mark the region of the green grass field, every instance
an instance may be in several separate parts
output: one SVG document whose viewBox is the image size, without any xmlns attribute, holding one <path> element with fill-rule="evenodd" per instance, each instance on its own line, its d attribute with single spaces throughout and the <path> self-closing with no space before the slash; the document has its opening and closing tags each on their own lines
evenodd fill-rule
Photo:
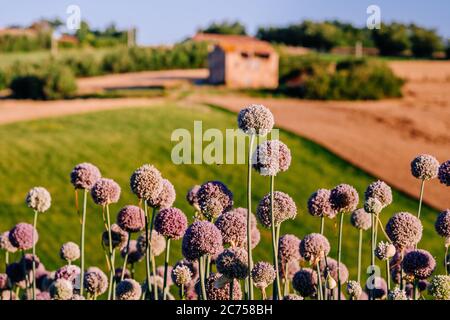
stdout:
<svg viewBox="0 0 450 320">
<path fill-rule="evenodd" d="M 173 105 L 163 105 L 156 107 L 102 112 L 0 126 L 0 231 L 6 231 L 19 221 L 31 222 L 33 214 L 24 204 L 24 197 L 31 187 L 40 185 L 45 187 L 51 192 L 53 199 L 52 208 L 39 217 L 38 227 L 40 236 L 37 249 L 38 254 L 48 269 L 54 269 L 64 264 L 58 257 L 59 246 L 66 241 L 79 242 L 80 226 L 78 217 L 74 207 L 74 191 L 69 179 L 70 172 L 75 164 L 86 161 L 96 164 L 105 176 L 116 180 L 122 187 L 122 195 L 119 203 L 110 207 L 114 215 L 124 205 L 138 203 L 129 188 L 129 177 L 136 168 L 145 163 L 153 163 L 175 185 L 177 193 L 176 207 L 180 208 L 192 219 L 192 210 L 185 200 L 186 191 L 193 185 L 213 179 L 223 180 L 234 193 L 236 206 L 245 206 L 245 165 L 176 165 L 171 162 L 171 150 L 174 145 L 170 140 L 172 131 L 177 128 L 193 129 L 193 120 L 203 120 L 203 130 L 210 128 L 236 128 L 236 115 L 211 107 L 184 107 Z M 306 209 L 306 202 L 310 194 L 320 187 L 329 188 L 343 182 L 355 185 L 362 199 L 366 186 L 375 179 L 313 143 L 288 132 L 281 132 L 281 139 L 291 148 L 293 161 L 289 170 L 276 178 L 276 189 L 286 192 L 294 198 L 298 207 L 297 219 L 283 223 L 281 234 L 292 233 L 301 238 L 306 234 L 319 231 L 319 220 L 310 216 Z M 101 208 L 96 206 L 89 200 L 87 228 L 87 266 L 96 265 L 106 269 L 105 259 L 100 244 L 102 229 Z M 425 230 L 420 247 L 429 250 L 438 260 L 439 272 L 442 272 L 443 240 L 435 234 L 433 225 L 437 214 L 435 210 L 425 207 L 422 214 Z M 343 260 L 351 272 L 351 278 L 356 279 L 357 255 L 357 232 L 350 224 L 348 216 L 345 221 L 344 234 Z M 382 212 L 383 223 L 395 212 L 402 211 L 416 212 L 418 204 L 415 200 L 395 191 L 393 204 Z M 271 260 L 269 230 L 263 230 L 261 242 L 254 252 L 256 260 Z M 254 206 L 268 192 L 269 180 L 254 174 Z M 337 232 L 336 220 L 326 222 L 326 233 L 333 247 L 332 256 L 336 256 Z M 171 263 L 181 258 L 180 241 L 172 243 Z M 364 236 L 364 265 L 369 265 L 369 236 L 368 232 Z M 138 275 L 143 277 L 144 262 L 137 266 Z"/>
</svg>

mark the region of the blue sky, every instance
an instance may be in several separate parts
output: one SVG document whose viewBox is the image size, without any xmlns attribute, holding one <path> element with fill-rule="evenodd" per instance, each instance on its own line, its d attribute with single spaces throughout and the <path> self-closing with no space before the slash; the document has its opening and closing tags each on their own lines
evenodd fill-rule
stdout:
<svg viewBox="0 0 450 320">
<path fill-rule="evenodd" d="M 86 20 L 94 27 L 104 27 L 114 21 L 118 26 L 123 28 L 134 26 L 138 28 L 138 42 L 142 44 L 160 44 L 171 43 L 182 39 L 193 34 L 199 27 L 207 25 L 212 21 L 233 20 L 239 20 L 247 26 L 249 32 L 254 33 L 259 25 L 283 25 L 305 19 L 321 20 L 329 18 L 336 18 L 363 26 L 367 18 L 366 9 L 368 5 L 375 4 L 381 8 L 381 15 L 382 21 L 391 21 L 412 22 L 437 29 L 442 36 L 450 37 L 450 0 L 431 0 L 425 1 L 409 0 L 340 0 L 214 0 L 133 0 L 123 1 L 99 0 L 1 0 L 0 9 L 0 27 L 12 24 L 26 25 L 39 18 L 66 17 L 66 9 L 69 4 L 77 4 L 81 9 L 82 18 Z"/>
</svg>

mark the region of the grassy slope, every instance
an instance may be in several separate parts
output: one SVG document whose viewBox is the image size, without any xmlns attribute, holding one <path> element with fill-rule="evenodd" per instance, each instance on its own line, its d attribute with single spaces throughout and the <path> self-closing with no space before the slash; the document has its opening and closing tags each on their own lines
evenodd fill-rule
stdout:
<svg viewBox="0 0 450 320">
<path fill-rule="evenodd" d="M 222 129 L 235 127 L 235 116 L 217 109 L 205 107 L 179 107 L 168 105 L 149 109 L 133 109 L 103 112 L 15 124 L 0 127 L 0 231 L 7 230 L 19 221 L 32 221 L 32 213 L 23 203 L 24 197 L 29 188 L 36 185 L 42 185 L 49 189 L 53 197 L 53 204 L 51 210 L 39 217 L 39 234 L 38 253 L 49 269 L 63 265 L 58 256 L 58 249 L 62 243 L 69 240 L 79 242 L 79 221 L 74 208 L 74 192 L 69 181 L 69 173 L 75 164 L 85 161 L 93 162 L 100 167 L 104 176 L 115 179 L 122 187 L 122 196 L 119 204 L 111 206 L 114 213 L 123 205 L 137 202 L 128 187 L 128 179 L 133 170 L 144 163 L 153 163 L 175 184 L 178 197 L 175 205 L 183 210 L 191 217 L 192 210 L 184 199 L 185 192 L 193 185 L 212 179 L 221 179 L 234 191 L 236 206 L 245 206 L 245 165 L 186 165 L 176 166 L 169 160 L 173 144 L 170 140 L 171 131 L 177 128 L 192 129 L 194 120 L 203 120 L 203 129 L 216 127 Z M 351 183 L 359 190 L 361 198 L 367 185 L 374 179 L 360 170 L 351 166 L 316 144 L 283 131 L 280 138 L 292 149 L 293 162 L 288 172 L 281 174 L 276 180 L 276 189 L 287 192 L 296 200 L 299 211 L 296 219 L 283 224 L 282 233 L 292 233 L 302 238 L 307 233 L 318 231 L 319 221 L 306 212 L 306 202 L 309 195 L 319 187 L 330 188 L 341 182 Z M 89 203 L 87 231 L 87 265 L 98 265 L 105 268 L 105 262 L 100 247 L 100 235 L 102 230 L 101 209 Z M 434 232 L 433 223 L 437 213 L 425 206 L 423 213 L 425 229 L 421 247 L 430 250 L 439 260 L 440 266 L 444 242 Z M 344 234 L 344 247 L 343 260 L 350 269 L 351 278 L 355 278 L 357 253 L 357 233 L 346 218 Z M 396 211 L 416 212 L 417 202 L 395 191 L 395 202 L 381 214 L 384 222 Z M 270 259 L 270 239 L 268 230 L 264 230 L 262 241 L 255 251 L 255 260 Z M 268 191 L 268 180 L 254 174 L 254 205 Z M 337 240 L 336 221 L 327 221 L 326 234 L 335 249 Z M 172 252 L 171 261 L 180 258 L 180 241 L 175 241 Z M 369 233 L 365 233 L 364 265 L 368 264 Z M 137 266 L 137 271 L 142 275 L 144 264 Z"/>
</svg>

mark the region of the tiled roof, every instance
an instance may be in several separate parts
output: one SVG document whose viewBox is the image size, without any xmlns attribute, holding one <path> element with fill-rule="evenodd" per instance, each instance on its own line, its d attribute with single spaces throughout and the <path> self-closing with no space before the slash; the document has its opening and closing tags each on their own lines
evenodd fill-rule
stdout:
<svg viewBox="0 0 450 320">
<path fill-rule="evenodd" d="M 262 41 L 252 37 L 247 36 L 235 35 L 209 34 L 205 33 L 198 33 L 191 39 L 198 42 L 203 41 L 210 42 L 222 48 L 225 52 L 232 51 L 241 51 L 262 53 L 269 54 L 275 52 L 274 48 L 268 42 Z"/>
</svg>

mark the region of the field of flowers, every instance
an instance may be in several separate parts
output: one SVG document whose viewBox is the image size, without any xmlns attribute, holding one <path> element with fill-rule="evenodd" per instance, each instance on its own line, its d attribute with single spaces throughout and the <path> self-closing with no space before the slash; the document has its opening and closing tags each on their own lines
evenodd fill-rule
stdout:
<svg viewBox="0 0 450 320">
<path fill-rule="evenodd" d="M 154 108 L 114 111 L 21 123 L 0 127 L 0 180 L 2 184 L 0 191 L 0 287 L 2 299 L 117 299 L 128 300 L 151 299 L 320 299 L 450 299 L 450 281 L 444 268 L 445 238 L 450 236 L 450 211 L 439 212 L 418 203 L 336 157 L 317 145 L 283 131 L 279 141 L 270 140 L 258 146 L 253 168 L 246 165 L 175 165 L 170 160 L 171 149 L 170 134 L 176 128 L 189 127 L 194 120 L 202 120 L 204 127 L 224 129 L 238 126 L 250 135 L 268 133 L 274 124 L 270 111 L 260 106 L 252 106 L 242 110 L 236 122 L 236 115 L 203 106 L 185 107 L 168 105 Z M 413 160 L 410 170 L 417 178 L 418 193 L 429 178 L 438 178 L 444 184 L 449 185 L 449 161 L 441 165 L 432 156 L 421 156 Z M 381 272 L 366 285 L 366 267 L 377 264 Z M 249 198 L 253 215 L 246 214 Z"/>
</svg>

